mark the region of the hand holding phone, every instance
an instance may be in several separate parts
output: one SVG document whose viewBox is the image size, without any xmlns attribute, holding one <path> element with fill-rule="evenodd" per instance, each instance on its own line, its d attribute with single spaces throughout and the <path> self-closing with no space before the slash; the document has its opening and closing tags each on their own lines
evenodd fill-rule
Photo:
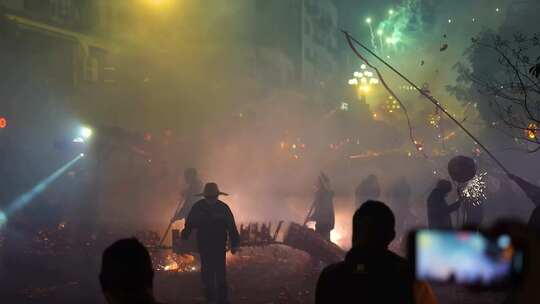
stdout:
<svg viewBox="0 0 540 304">
<path fill-rule="evenodd" d="M 492 236 L 477 231 L 459 230 L 430 230 L 424 229 L 412 232 L 409 246 L 410 260 L 413 266 L 416 279 L 438 283 L 455 283 L 461 285 L 487 287 L 497 287 L 510 286 L 519 281 L 523 271 L 523 251 L 516 246 L 509 234 L 501 234 Z"/>
</svg>

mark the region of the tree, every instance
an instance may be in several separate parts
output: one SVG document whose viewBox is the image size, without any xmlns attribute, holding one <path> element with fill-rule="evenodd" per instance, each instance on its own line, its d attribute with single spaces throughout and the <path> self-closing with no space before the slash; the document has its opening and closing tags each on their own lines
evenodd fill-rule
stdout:
<svg viewBox="0 0 540 304">
<path fill-rule="evenodd" d="M 472 39 L 472 44 L 466 52 L 470 65 L 460 63 L 455 66 L 458 71 L 457 85 L 447 87 L 459 100 L 469 102 L 476 102 L 482 117 L 488 125 L 522 142 L 528 143 L 528 152 L 535 152 L 540 150 L 540 82 L 540 39 L 538 34 L 528 35 L 516 33 L 507 38 L 486 30 L 477 37 Z"/>
</svg>

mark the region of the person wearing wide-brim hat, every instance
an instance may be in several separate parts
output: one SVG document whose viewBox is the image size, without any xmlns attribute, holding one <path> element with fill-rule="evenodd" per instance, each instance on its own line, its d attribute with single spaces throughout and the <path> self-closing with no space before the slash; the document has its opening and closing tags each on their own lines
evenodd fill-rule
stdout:
<svg viewBox="0 0 540 304">
<path fill-rule="evenodd" d="M 233 215 L 227 204 L 218 199 L 220 195 L 229 195 L 220 191 L 217 183 L 207 183 L 204 187 L 203 192 L 197 195 L 205 198 L 196 202 L 193 206 L 186 220 L 185 228 L 182 233 L 182 239 L 187 240 L 192 230 L 195 229 L 201 261 L 201 274 L 205 290 L 205 296 L 209 302 L 228 303 L 228 289 L 226 279 L 226 271 L 225 256 L 228 238 L 231 244 L 231 251 L 233 254 L 237 252 L 239 244 L 239 235 Z"/>
</svg>

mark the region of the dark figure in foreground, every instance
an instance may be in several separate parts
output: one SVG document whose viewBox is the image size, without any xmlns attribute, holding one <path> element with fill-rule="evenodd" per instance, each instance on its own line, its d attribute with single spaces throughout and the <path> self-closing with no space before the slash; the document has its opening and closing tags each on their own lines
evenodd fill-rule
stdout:
<svg viewBox="0 0 540 304">
<path fill-rule="evenodd" d="M 335 221 L 334 207 L 333 200 L 334 193 L 331 189 L 329 179 L 323 172 L 319 177 L 313 205 L 313 212 L 310 217 L 311 220 L 316 222 L 316 232 L 320 234 L 326 240 L 330 241 L 330 232 L 334 229 Z"/>
<path fill-rule="evenodd" d="M 513 174 L 508 174 L 509 178 L 513 180 L 524 192 L 529 199 L 533 202 L 535 206 L 529 219 L 528 225 L 531 230 L 540 238 L 540 187 L 537 186 Z"/>
<path fill-rule="evenodd" d="M 377 178 L 375 174 L 371 174 L 359 184 L 355 190 L 355 197 L 356 207 L 358 207 L 364 202 L 368 200 L 375 200 L 379 199 L 381 192 L 380 186 Z"/>
<path fill-rule="evenodd" d="M 198 199 L 197 194 L 201 193 L 203 184 L 202 183 L 198 176 L 197 170 L 194 168 L 189 168 L 185 170 L 184 175 L 185 182 L 187 186 L 181 193 L 183 204 L 181 208 L 178 212 L 173 219 L 173 221 L 185 219 L 190 212 L 193 206 Z"/>
<path fill-rule="evenodd" d="M 201 273 L 205 291 L 205 296 L 209 302 L 224 303 L 228 303 L 228 289 L 226 279 L 226 252 L 227 238 L 229 238 L 231 243 L 231 251 L 233 254 L 237 252 L 239 243 L 239 235 L 233 215 L 228 205 L 218 199 L 218 195 L 227 195 L 226 193 L 220 192 L 217 183 L 207 183 L 202 194 L 199 194 L 205 198 L 195 203 L 187 218 L 185 228 L 182 233 L 182 238 L 186 241 L 194 228 L 197 233 L 197 239 L 199 252 L 201 260 Z"/>
<path fill-rule="evenodd" d="M 324 269 L 319 278 L 316 290 L 316 304 L 329 303 L 414 303 L 413 286 L 413 278 L 409 271 L 407 261 L 401 257 L 388 250 L 388 246 L 395 236 L 395 216 L 388 206 L 381 202 L 375 201 L 367 201 L 356 211 L 353 217 L 353 230 L 352 243 L 353 247 L 346 256 L 345 261 L 331 265 Z"/>
<path fill-rule="evenodd" d="M 135 238 L 118 240 L 105 250 L 103 254 L 101 271 L 99 277 L 103 293 L 108 304 L 157 304 L 153 295 L 153 281 L 154 273 L 150 256 L 146 248 Z"/>
<path fill-rule="evenodd" d="M 428 226 L 431 229 L 448 229 L 452 228 L 452 223 L 450 214 L 455 211 L 459 209 L 461 205 L 461 201 L 458 201 L 450 205 L 447 204 L 446 199 L 447 195 L 451 192 L 452 188 L 451 182 L 447 180 L 439 180 L 434 190 L 430 194 L 427 200 L 427 204 Z"/>
</svg>

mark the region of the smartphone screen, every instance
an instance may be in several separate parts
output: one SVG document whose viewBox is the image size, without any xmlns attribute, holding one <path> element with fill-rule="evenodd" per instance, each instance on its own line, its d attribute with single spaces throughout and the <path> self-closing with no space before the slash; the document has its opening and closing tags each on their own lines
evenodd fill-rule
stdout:
<svg viewBox="0 0 540 304">
<path fill-rule="evenodd" d="M 473 231 L 429 230 L 418 230 L 414 235 L 414 265 L 415 275 L 418 280 L 446 283 L 456 283 L 462 285 L 487 286 L 499 286 L 511 284 L 517 275 L 521 274 L 523 267 L 523 255 L 521 251 L 516 249 L 510 237 L 505 234 L 490 238 L 479 232 Z"/>
</svg>

